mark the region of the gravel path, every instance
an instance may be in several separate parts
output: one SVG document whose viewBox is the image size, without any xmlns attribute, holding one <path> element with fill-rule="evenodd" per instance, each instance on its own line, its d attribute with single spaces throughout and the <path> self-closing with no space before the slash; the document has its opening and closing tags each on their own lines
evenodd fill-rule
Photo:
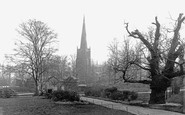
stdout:
<svg viewBox="0 0 185 115">
<path fill-rule="evenodd" d="M 69 105 L 57 104 L 52 101 L 48 99 L 42 99 L 42 97 L 36 97 L 26 96 L 24 97 L 16 97 L 5 99 L 0 98 L 0 111 L 2 108 L 3 114 L 4 115 L 130 115 L 132 114 L 122 111 L 114 110 L 91 104 L 87 105 L 78 105 L 72 104 Z"/>
</svg>

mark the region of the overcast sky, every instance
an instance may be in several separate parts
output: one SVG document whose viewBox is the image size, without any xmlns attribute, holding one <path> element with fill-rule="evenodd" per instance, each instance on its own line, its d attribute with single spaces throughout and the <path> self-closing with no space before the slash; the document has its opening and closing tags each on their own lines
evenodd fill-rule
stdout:
<svg viewBox="0 0 185 115">
<path fill-rule="evenodd" d="M 155 16 L 158 16 L 158 20 L 162 23 L 170 22 L 170 14 L 175 20 L 179 13 L 185 13 L 185 5 L 183 0 L 0 0 L 0 52 L 0 63 L 3 63 L 4 58 L 4 54 L 11 54 L 16 39 L 20 39 L 18 33 L 15 31 L 21 23 L 26 21 L 29 19 L 36 19 L 45 22 L 52 29 L 58 34 L 58 40 L 59 42 L 57 47 L 59 48 L 58 55 L 66 55 L 75 54 L 77 49 L 80 45 L 80 42 L 82 29 L 83 15 L 86 19 L 86 27 L 87 39 L 88 47 L 91 47 L 91 57 L 94 61 L 98 61 L 100 63 L 107 60 L 108 51 L 107 47 L 114 38 L 116 38 L 121 41 L 127 35 L 125 31 L 124 25 L 124 21 L 130 23 L 131 29 L 135 29 L 146 30 L 147 26 L 151 26 L 151 22 L 153 22 Z"/>
</svg>

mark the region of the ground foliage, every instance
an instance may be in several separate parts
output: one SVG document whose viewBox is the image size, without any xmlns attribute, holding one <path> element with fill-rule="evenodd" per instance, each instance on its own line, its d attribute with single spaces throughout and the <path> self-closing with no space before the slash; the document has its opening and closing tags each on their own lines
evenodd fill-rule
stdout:
<svg viewBox="0 0 185 115">
<path fill-rule="evenodd" d="M 120 91 L 115 87 L 112 87 L 103 89 L 102 88 L 98 89 L 90 88 L 85 91 L 85 96 L 90 96 L 99 97 L 108 98 L 114 100 L 123 100 L 121 101 L 129 100 L 127 101 L 136 100 L 138 96 L 138 94 L 136 92 L 132 91 L 125 90 L 121 91 Z"/>
<path fill-rule="evenodd" d="M 41 99 L 44 97 L 39 97 L 35 96 L 35 97 L 28 96 L 26 97 L 21 97 L 4 99 L 0 99 L 0 108 L 1 106 L 4 112 L 3 115 L 124 115 L 124 114 L 128 115 L 132 115 L 132 114 L 121 111 L 115 110 L 110 109 L 95 105 L 91 104 L 86 105 L 80 104 L 81 105 L 75 104 L 64 105 L 62 104 L 57 104 L 51 100 L 47 99 Z"/>
<path fill-rule="evenodd" d="M 72 91 L 65 91 L 61 90 L 59 91 L 54 91 L 52 94 L 52 100 L 55 101 L 71 101 L 72 102 L 81 100 L 80 99 L 80 97 L 76 92 Z"/>
<path fill-rule="evenodd" d="M 9 88 L 4 88 L 0 89 L 0 98 L 9 98 L 17 95 L 17 93 L 13 90 Z"/>
</svg>

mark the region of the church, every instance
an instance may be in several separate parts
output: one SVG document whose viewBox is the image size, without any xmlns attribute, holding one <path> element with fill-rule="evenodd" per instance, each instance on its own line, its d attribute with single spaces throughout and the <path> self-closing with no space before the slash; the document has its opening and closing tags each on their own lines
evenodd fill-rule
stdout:
<svg viewBox="0 0 185 115">
<path fill-rule="evenodd" d="M 81 37 L 80 48 L 77 48 L 77 52 L 76 65 L 76 72 L 78 80 L 78 83 L 81 84 L 87 85 L 88 84 L 91 82 L 91 50 L 92 49 L 88 48 L 87 44 L 86 33 L 85 18 L 84 16 L 83 20 L 82 31 Z"/>
</svg>

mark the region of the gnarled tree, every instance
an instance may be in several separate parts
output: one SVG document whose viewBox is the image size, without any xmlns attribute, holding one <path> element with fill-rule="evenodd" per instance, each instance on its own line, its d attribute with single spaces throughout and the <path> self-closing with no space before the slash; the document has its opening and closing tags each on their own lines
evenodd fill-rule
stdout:
<svg viewBox="0 0 185 115">
<path fill-rule="evenodd" d="M 151 24 L 154 24 L 156 28 L 155 27 L 153 35 L 149 36 L 150 40 L 143 34 L 138 30 L 130 31 L 128 27 L 128 23 L 126 23 L 126 30 L 130 37 L 132 37 L 136 39 L 138 39 L 143 43 L 146 48 L 148 52 L 147 61 L 148 65 L 144 67 L 143 68 L 144 63 L 139 64 L 132 61 L 128 62 L 128 63 L 137 65 L 150 72 L 150 80 L 145 81 L 133 81 L 136 82 L 145 83 L 150 84 L 151 93 L 150 95 L 150 99 L 149 103 L 152 104 L 161 104 L 165 103 L 165 92 L 170 85 L 171 81 L 172 78 L 184 75 L 184 71 L 183 66 L 184 62 L 179 62 L 178 60 L 180 56 L 182 59 L 182 55 L 184 50 L 184 43 L 181 41 L 182 39 L 179 32 L 183 23 L 185 19 L 184 15 L 180 13 L 175 23 L 174 29 L 170 32 L 173 34 L 171 37 L 163 35 L 161 31 L 162 31 L 162 28 L 160 23 L 159 22 L 157 17 L 155 17 L 155 22 Z M 165 48 L 164 44 L 160 44 L 166 41 L 167 43 L 166 39 L 170 41 L 169 47 Z"/>
</svg>

